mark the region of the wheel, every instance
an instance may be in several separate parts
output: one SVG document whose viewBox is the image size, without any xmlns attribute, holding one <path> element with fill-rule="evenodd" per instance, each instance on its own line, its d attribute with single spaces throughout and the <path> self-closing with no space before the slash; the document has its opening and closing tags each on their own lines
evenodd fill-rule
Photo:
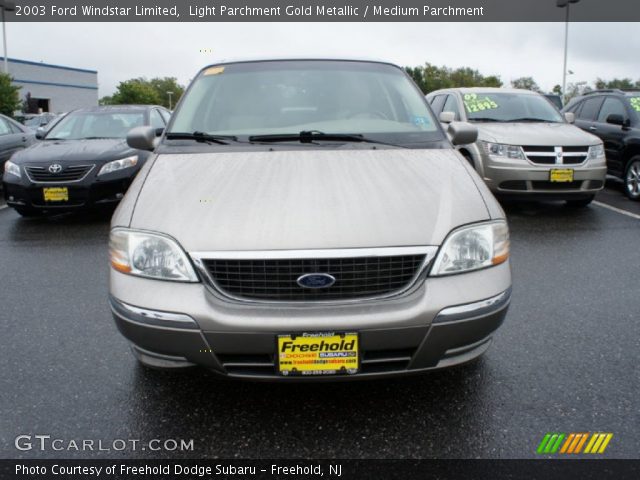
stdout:
<svg viewBox="0 0 640 480">
<path fill-rule="evenodd" d="M 633 157 L 629 163 L 624 180 L 625 180 L 625 193 L 630 199 L 635 200 L 640 200 L 640 157 Z"/>
<path fill-rule="evenodd" d="M 580 199 L 572 200 L 567 200 L 566 202 L 569 207 L 579 208 L 583 208 L 587 206 L 594 200 L 595 196 L 595 195 L 588 196 L 590 197 Z"/>
<path fill-rule="evenodd" d="M 20 215 L 27 218 L 32 217 L 39 217 L 43 215 L 42 211 L 26 207 L 14 207 L 15 211 Z"/>
</svg>

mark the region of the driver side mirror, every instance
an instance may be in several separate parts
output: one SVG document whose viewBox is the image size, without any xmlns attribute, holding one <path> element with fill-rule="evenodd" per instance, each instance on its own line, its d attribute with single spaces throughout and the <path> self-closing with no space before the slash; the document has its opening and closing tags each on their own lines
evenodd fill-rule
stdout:
<svg viewBox="0 0 640 480">
<path fill-rule="evenodd" d="M 467 122 L 453 122 L 449 124 L 447 131 L 451 139 L 452 145 L 462 145 L 474 143 L 478 137 L 478 128 Z"/>
<path fill-rule="evenodd" d="M 606 119 L 606 123 L 616 125 L 623 126 L 621 127 L 627 126 L 627 123 L 622 115 L 618 114 L 609 114 Z"/>
<path fill-rule="evenodd" d="M 449 124 L 455 121 L 455 113 L 453 112 L 448 111 L 444 111 L 439 114 L 439 119 L 441 123 Z"/>
<path fill-rule="evenodd" d="M 139 126 L 141 127 L 136 127 L 129 131 L 126 138 L 128 146 L 134 149 L 146 151 L 153 151 L 156 146 L 156 128 L 149 126 Z"/>
<path fill-rule="evenodd" d="M 575 114 L 571 112 L 566 112 L 564 115 L 564 117 L 567 123 L 572 124 L 576 123 L 575 122 Z"/>
<path fill-rule="evenodd" d="M 35 138 L 39 140 L 43 140 L 46 135 L 46 129 L 43 127 L 38 127 L 35 133 Z"/>
</svg>

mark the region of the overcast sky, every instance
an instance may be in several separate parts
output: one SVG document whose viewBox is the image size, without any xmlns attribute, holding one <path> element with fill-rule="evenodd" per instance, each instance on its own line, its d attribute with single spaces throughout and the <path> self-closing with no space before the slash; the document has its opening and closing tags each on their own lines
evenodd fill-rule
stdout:
<svg viewBox="0 0 640 480">
<path fill-rule="evenodd" d="M 514 78 L 531 75 L 545 91 L 562 82 L 564 23 L 37 23 L 7 24 L 9 57 L 97 70 L 101 96 L 112 94 L 119 82 L 134 77 L 174 76 L 185 85 L 203 65 L 225 58 L 305 55 L 380 58 L 402 65 L 419 65 L 425 62 L 452 67 L 470 66 L 486 75 L 498 74 L 506 85 Z M 640 38 L 637 23 L 578 23 L 570 25 L 568 69 L 574 72 L 567 81 L 592 81 L 598 78 L 628 77 L 640 80 L 640 66 L 634 53 L 640 51 Z M 213 52 L 200 53 L 208 48 Z"/>
</svg>

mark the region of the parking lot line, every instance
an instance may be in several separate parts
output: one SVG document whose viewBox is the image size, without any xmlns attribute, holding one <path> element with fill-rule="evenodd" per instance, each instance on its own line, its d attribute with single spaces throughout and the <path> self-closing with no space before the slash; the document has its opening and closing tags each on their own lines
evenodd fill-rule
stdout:
<svg viewBox="0 0 640 480">
<path fill-rule="evenodd" d="M 621 209 L 604 203 L 598 201 L 594 201 L 593 204 L 610 210 L 636 219 L 640 219 L 640 215 Z"/>
</svg>

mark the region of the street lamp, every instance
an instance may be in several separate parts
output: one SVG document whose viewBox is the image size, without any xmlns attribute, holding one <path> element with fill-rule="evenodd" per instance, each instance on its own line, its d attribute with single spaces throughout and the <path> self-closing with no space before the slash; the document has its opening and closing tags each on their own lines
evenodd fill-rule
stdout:
<svg viewBox="0 0 640 480">
<path fill-rule="evenodd" d="M 565 33 L 564 59 L 563 68 L 563 76 L 562 91 L 563 99 L 566 98 L 566 87 L 567 65 L 568 39 L 569 20 L 570 10 L 570 4 L 574 4 L 579 2 L 581 0 L 557 0 L 557 7 L 562 8 L 566 8 Z"/>
<path fill-rule="evenodd" d="M 7 42 L 6 34 L 5 17 L 5 12 L 15 11 L 15 4 L 13 1 L 5 0 L 0 0 L 0 11 L 2 23 L 3 33 L 4 57 L 4 73 L 8 74 Z"/>
<path fill-rule="evenodd" d="M 169 97 L 169 110 L 172 110 L 172 95 L 175 93 L 172 91 L 168 91 L 166 92 Z"/>
</svg>

